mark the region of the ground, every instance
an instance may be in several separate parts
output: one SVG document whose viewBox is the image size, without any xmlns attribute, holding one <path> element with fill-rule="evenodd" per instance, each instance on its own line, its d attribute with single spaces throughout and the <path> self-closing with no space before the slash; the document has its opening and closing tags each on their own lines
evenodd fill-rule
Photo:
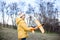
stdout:
<svg viewBox="0 0 60 40">
<path fill-rule="evenodd" d="M 29 38 L 28 36 L 27 40 L 60 40 L 60 35 L 55 33 L 50 33 L 46 34 L 48 33 L 43 34 L 39 32 L 37 32 L 33 34 L 31 33 L 29 33 Z M 2 28 L 2 30 L 0 30 L 0 34 L 2 31 L 2 34 L 1 34 L 3 38 L 1 39 L 4 40 L 18 40 L 17 35 L 17 30 L 16 29 L 8 28 Z"/>
</svg>

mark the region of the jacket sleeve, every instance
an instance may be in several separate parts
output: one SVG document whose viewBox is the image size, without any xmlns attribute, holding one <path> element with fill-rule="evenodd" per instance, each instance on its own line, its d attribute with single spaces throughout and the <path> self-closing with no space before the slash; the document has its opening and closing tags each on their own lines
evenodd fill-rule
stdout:
<svg viewBox="0 0 60 40">
<path fill-rule="evenodd" d="M 30 30 L 34 28 L 31 27 L 28 27 L 26 23 L 22 22 L 21 21 L 21 26 L 24 30 L 28 31 L 32 31 Z"/>
</svg>

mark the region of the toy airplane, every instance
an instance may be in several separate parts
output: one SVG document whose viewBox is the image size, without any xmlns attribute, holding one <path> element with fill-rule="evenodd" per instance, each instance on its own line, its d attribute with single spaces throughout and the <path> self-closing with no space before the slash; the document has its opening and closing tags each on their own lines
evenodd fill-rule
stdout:
<svg viewBox="0 0 60 40">
<path fill-rule="evenodd" d="M 42 33 L 46 32 L 44 30 L 44 29 L 39 21 L 33 16 L 32 17 L 34 18 L 34 22 L 38 25 L 37 26 Z M 34 30 L 32 30 L 32 33 L 34 33 Z"/>
</svg>

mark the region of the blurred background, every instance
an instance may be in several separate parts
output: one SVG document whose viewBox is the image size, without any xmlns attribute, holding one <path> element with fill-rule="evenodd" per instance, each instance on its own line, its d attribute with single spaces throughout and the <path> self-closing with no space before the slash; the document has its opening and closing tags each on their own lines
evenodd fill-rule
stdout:
<svg viewBox="0 0 60 40">
<path fill-rule="evenodd" d="M 38 19 L 39 21 L 42 25 L 43 26 L 46 32 L 46 34 L 43 34 L 46 35 L 46 34 L 50 36 L 50 35 L 49 35 L 50 33 L 52 33 L 56 35 L 55 33 L 57 33 L 57 35 L 60 34 L 60 5 L 59 2 L 60 2 L 60 0 L 0 0 L 0 30 L 1 30 L 1 35 L 6 35 L 2 37 L 2 36 L 0 37 L 1 40 L 3 39 L 3 40 L 9 40 L 9 38 L 6 39 L 4 39 L 5 36 L 7 37 L 11 35 L 9 33 L 11 33 L 15 35 L 15 37 L 13 36 L 10 37 L 10 40 L 17 40 L 17 36 L 16 35 L 17 35 L 17 31 L 16 30 L 17 29 L 17 26 L 16 26 L 15 19 L 16 19 L 18 12 L 23 12 L 23 13 L 26 13 L 26 17 L 25 20 L 28 25 L 29 26 L 35 27 L 37 25 L 34 23 L 34 21 L 32 17 L 29 17 L 29 15 L 32 15 L 37 18 L 36 19 Z M 57 36 L 56 40 L 58 39 L 58 40 L 60 40 L 60 39 L 58 39 L 60 36 Z M 49 40 L 49 39 L 45 39 L 43 38 L 41 40 Z M 50 40 L 53 40 L 55 37 L 52 38 L 52 39 L 50 38 Z M 39 40 L 39 38 L 37 38 L 36 40 Z M 48 38 L 45 35 L 44 37 Z M 7 34 L 9 34 L 8 36 L 6 36 Z M 34 40 L 30 38 L 30 40 Z M 38 29 L 37 31 L 39 31 Z M 49 34 L 47 34 L 48 32 Z M 14 37 L 13 39 L 12 37 Z M 41 36 L 41 33 L 40 36 Z M 32 35 L 35 36 L 35 35 Z M 15 31 L 13 32 L 13 31 Z M 5 32 L 6 31 L 6 32 Z M 15 33 L 15 34 L 14 33 Z M 38 34 L 39 35 L 39 34 Z M 52 36 L 51 37 L 52 37 Z M 12 38 L 12 39 L 11 39 Z M 16 39 L 15 38 L 16 38 Z M 29 39 L 29 38 L 28 38 Z"/>
</svg>

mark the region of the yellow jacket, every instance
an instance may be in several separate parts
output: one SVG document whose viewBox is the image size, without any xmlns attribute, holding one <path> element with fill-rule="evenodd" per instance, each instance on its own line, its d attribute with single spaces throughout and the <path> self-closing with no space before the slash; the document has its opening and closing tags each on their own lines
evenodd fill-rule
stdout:
<svg viewBox="0 0 60 40">
<path fill-rule="evenodd" d="M 27 31 L 28 32 L 29 30 L 30 32 L 32 28 L 30 27 L 31 28 L 27 27 L 27 25 L 23 19 L 21 18 L 16 18 L 17 29 L 18 33 L 18 38 L 24 38 L 28 37 Z"/>
</svg>

